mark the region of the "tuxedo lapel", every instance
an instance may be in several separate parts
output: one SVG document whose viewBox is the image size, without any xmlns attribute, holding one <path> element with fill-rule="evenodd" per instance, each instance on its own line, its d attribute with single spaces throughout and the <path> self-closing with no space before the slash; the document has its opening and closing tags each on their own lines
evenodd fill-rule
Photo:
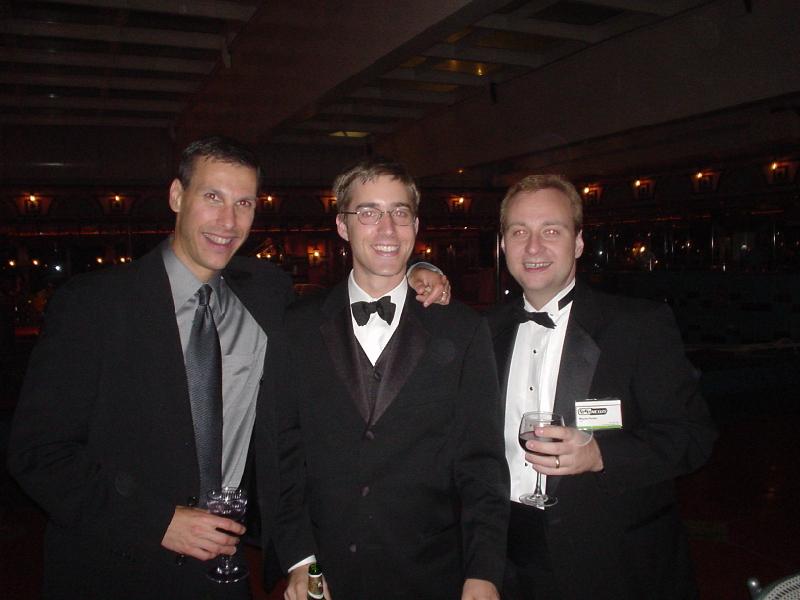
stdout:
<svg viewBox="0 0 800 600">
<path fill-rule="evenodd" d="M 510 368 L 512 355 L 519 324 L 513 316 L 513 309 L 511 303 L 502 309 L 503 312 L 495 316 L 493 320 L 494 330 L 493 341 L 493 345 L 497 366 L 497 372 L 500 379 L 500 383 L 503 411 L 505 414 L 505 409 Z"/>
<path fill-rule="evenodd" d="M 563 415 L 567 426 L 575 426 L 575 402 L 588 399 L 595 371 L 600 355 L 600 350 L 592 336 L 599 322 L 599 317 L 592 304 L 576 286 L 576 295 L 568 324 L 560 364 L 553 412 Z M 554 492 L 561 478 L 557 476 L 549 476 L 548 481 L 548 489 Z"/>
<path fill-rule="evenodd" d="M 405 383 L 413 372 L 425 351 L 430 335 L 421 322 L 416 313 L 418 309 L 414 296 L 409 290 L 398 327 L 383 352 L 378 362 L 379 367 L 381 363 L 385 365 L 370 426 L 376 423 L 394 401 Z"/>
<path fill-rule="evenodd" d="M 160 405 L 177 439 L 194 439 L 194 433 L 185 367 L 170 285 L 161 253 L 161 245 L 138 260 L 131 267 L 137 269 L 136 280 L 131 298 L 131 321 L 138 324 L 139 335 L 129 343 L 136 348 L 135 355 L 147 358 L 147 362 L 158 365 L 157 369 L 141 369 L 141 393 Z"/>
<path fill-rule="evenodd" d="M 323 303 L 323 313 L 325 317 L 320 327 L 320 332 L 337 375 L 346 387 L 355 405 L 365 422 L 369 424 L 371 409 L 368 394 L 359 366 L 361 362 L 360 352 L 362 352 L 353 332 L 347 285 L 347 279 L 334 288 Z"/>
<path fill-rule="evenodd" d="M 284 289 L 276 289 L 270 286 L 262 285 L 257 285 L 257 281 L 245 263 L 239 262 L 235 256 L 230 265 L 223 272 L 224 279 L 230 289 L 253 317 L 259 325 L 268 335 L 279 326 L 287 300 Z"/>
</svg>

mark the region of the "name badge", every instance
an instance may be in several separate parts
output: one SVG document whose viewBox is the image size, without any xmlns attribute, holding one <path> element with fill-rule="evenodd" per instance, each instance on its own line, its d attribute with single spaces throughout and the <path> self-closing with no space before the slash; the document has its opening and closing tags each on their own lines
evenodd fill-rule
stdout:
<svg viewBox="0 0 800 600">
<path fill-rule="evenodd" d="M 590 399 L 575 402 L 576 428 L 586 430 L 622 429 L 621 401 L 617 398 L 603 398 L 601 399 Z"/>
</svg>

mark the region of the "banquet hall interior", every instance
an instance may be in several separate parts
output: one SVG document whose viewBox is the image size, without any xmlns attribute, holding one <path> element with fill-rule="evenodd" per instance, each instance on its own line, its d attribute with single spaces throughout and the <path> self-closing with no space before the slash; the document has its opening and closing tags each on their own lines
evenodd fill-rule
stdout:
<svg viewBox="0 0 800 600">
<path fill-rule="evenodd" d="M 376 0 L 372 2 L 301 0 L 6 0 L 0 8 L 0 493 L 0 596 L 8 600 L 39 597 L 45 515 L 5 471 L 6 444 L 27 361 L 39 333 L 48 299 L 71 276 L 133 262 L 171 233 L 175 221 L 166 198 L 183 146 L 211 133 L 234 137 L 255 149 L 264 172 L 252 232 L 239 253 L 270 261 L 290 275 L 297 295 L 316 293 L 342 279 L 350 269 L 348 246 L 336 233 L 332 180 L 341 170 L 367 154 L 393 157 L 409 166 L 422 192 L 414 257 L 439 265 L 451 281 L 454 296 L 482 312 L 516 291 L 500 250 L 498 207 L 507 187 L 529 173 L 561 173 L 574 182 L 584 201 L 584 252 L 578 264 L 579 277 L 606 291 L 664 302 L 671 306 L 720 435 L 709 463 L 676 483 L 702 599 L 747 599 L 749 576 L 767 584 L 800 572 L 800 521 L 792 515 L 800 499 L 800 461 L 795 442 L 800 378 L 800 42 L 797 0 Z M 281 589 L 266 590 L 253 578 L 254 598 L 281 598 Z M 256 572 L 262 552 L 253 544 L 245 550 Z"/>
</svg>

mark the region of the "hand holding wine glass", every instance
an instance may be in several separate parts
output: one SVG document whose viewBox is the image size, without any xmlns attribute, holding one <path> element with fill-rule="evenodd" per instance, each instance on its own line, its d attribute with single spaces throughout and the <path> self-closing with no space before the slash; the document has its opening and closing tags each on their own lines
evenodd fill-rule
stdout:
<svg viewBox="0 0 800 600">
<path fill-rule="evenodd" d="M 519 441 L 522 448 L 526 453 L 530 452 L 527 448 L 526 443 L 531 440 L 543 442 L 551 442 L 558 441 L 554 438 L 544 437 L 536 434 L 537 428 L 553 425 L 564 427 L 564 421 L 563 416 L 549 412 L 528 412 L 522 415 L 519 431 Z M 557 503 L 557 498 L 549 496 L 542 491 L 541 484 L 541 474 L 537 469 L 536 476 L 536 486 L 533 493 L 523 494 L 519 499 L 521 503 L 542 509 Z"/>
<path fill-rule="evenodd" d="M 207 506 L 210 513 L 236 521 L 241 521 L 245 516 L 247 504 L 247 493 L 243 488 L 225 487 L 218 490 L 209 491 L 207 495 Z M 220 583 L 232 583 L 244 579 L 249 573 L 247 566 L 239 561 L 235 561 L 228 554 L 222 554 L 217 559 L 211 569 L 207 572 L 207 576 L 213 581 Z"/>
</svg>

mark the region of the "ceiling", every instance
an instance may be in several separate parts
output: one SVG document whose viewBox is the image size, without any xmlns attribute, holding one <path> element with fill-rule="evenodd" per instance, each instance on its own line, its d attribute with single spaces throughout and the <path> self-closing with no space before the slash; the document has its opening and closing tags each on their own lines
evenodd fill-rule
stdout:
<svg viewBox="0 0 800 600">
<path fill-rule="evenodd" d="M 420 174 L 433 176 L 463 167 L 503 163 L 506 174 L 536 164 L 557 165 L 559 148 L 583 148 L 622 133 L 653 131 L 652 148 L 669 133 L 657 132 L 667 124 L 708 117 L 718 118 L 760 102 L 794 102 L 800 91 L 796 75 L 776 79 L 768 90 L 749 84 L 773 58 L 768 49 L 774 40 L 780 56 L 793 36 L 780 23 L 797 19 L 790 0 L 754 1 L 640 0 L 419 0 L 374 2 L 299 0 L 6 0 L 0 13 L 0 131 L 19 137 L 25 131 L 70 130 L 77 144 L 88 127 L 109 137 L 134 135 L 133 131 L 161 131 L 178 146 L 210 131 L 230 134 L 270 152 L 276 172 L 318 168 L 303 160 L 313 151 L 341 157 L 373 149 L 401 156 Z M 732 56 L 711 64 L 710 82 L 742 67 L 743 79 L 706 90 L 674 86 L 668 75 L 679 69 L 710 68 L 693 62 L 722 55 L 723 50 Z M 649 61 L 641 69 L 652 76 L 631 94 L 607 68 L 614 64 L 636 73 L 636 60 Z M 580 131 L 551 125 L 561 110 L 581 126 Z M 790 112 L 783 134 L 797 141 L 798 127 Z M 732 55 L 742 51 L 741 38 L 753 40 L 745 61 Z M 618 100 L 622 97 L 638 99 L 633 111 Z M 622 95 L 604 97 L 603 81 Z M 694 34 L 694 42 L 687 44 L 681 28 Z M 756 34 L 778 28 L 770 40 Z M 599 75 L 600 80 L 581 87 L 586 78 Z M 297 162 L 292 168 L 276 165 L 282 160 Z M 796 72 L 796 57 L 783 59 Z M 526 102 L 507 101 L 512 94 Z"/>
</svg>

